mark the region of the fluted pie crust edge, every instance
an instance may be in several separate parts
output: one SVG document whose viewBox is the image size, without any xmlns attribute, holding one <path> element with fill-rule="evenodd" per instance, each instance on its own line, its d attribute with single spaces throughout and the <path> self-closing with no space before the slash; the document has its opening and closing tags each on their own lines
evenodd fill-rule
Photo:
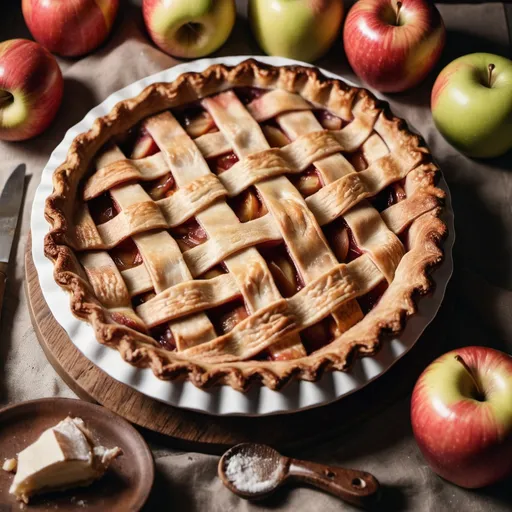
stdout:
<svg viewBox="0 0 512 512">
<path fill-rule="evenodd" d="M 439 217 L 442 210 L 444 192 L 435 186 L 440 171 L 428 159 L 429 153 L 421 139 L 409 131 L 404 121 L 391 115 L 386 106 L 366 90 L 353 88 L 340 81 L 326 78 L 315 68 L 295 66 L 287 67 L 273 67 L 249 59 L 236 66 L 213 65 L 203 72 L 182 74 L 173 83 L 153 83 L 135 97 L 118 103 L 109 114 L 96 120 L 90 130 L 77 136 L 72 143 L 66 160 L 53 174 L 53 193 L 46 200 L 45 217 L 52 227 L 44 241 L 44 253 L 54 264 L 54 277 L 57 284 L 70 293 L 71 309 L 74 315 L 92 325 L 98 342 L 118 350 L 125 361 L 137 367 L 150 368 L 158 378 L 166 380 L 187 379 L 200 388 L 225 384 L 244 391 L 254 382 L 260 382 L 272 389 L 278 389 L 293 379 L 317 381 L 325 371 L 348 369 L 355 358 L 375 354 L 386 336 L 400 334 L 408 317 L 416 312 L 416 298 L 431 291 L 434 286 L 428 273 L 443 260 L 442 243 L 448 229 Z M 122 325 L 111 323 L 88 283 L 74 251 L 71 222 L 74 200 L 80 183 L 96 154 L 109 139 L 126 131 L 142 119 L 161 111 L 192 102 L 209 95 L 239 86 L 250 86 L 268 89 L 280 88 L 300 94 L 316 105 L 326 107 L 335 104 L 342 111 L 344 102 L 353 100 L 355 95 L 365 99 L 365 109 L 383 108 L 387 120 L 395 125 L 401 147 L 423 152 L 427 158 L 421 188 L 438 204 L 435 208 L 413 220 L 408 229 L 408 251 L 399 263 L 393 280 L 377 305 L 358 323 L 325 347 L 303 358 L 286 361 L 271 361 L 257 360 L 211 363 L 183 357 L 179 353 L 160 349 L 152 338 Z"/>
</svg>

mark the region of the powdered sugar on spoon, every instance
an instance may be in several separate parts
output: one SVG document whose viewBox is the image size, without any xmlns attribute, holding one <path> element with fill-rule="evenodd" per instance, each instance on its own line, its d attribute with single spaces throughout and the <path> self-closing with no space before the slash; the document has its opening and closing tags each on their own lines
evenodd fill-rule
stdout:
<svg viewBox="0 0 512 512">
<path fill-rule="evenodd" d="M 303 482 L 321 489 L 357 506 L 364 506 L 377 501 L 379 494 L 379 483 L 373 475 L 363 471 L 333 467 L 285 457 L 269 446 L 252 443 L 242 443 L 228 450 L 219 461 L 218 473 L 225 486 L 240 497 L 253 500 L 265 498 L 286 481 Z"/>
</svg>

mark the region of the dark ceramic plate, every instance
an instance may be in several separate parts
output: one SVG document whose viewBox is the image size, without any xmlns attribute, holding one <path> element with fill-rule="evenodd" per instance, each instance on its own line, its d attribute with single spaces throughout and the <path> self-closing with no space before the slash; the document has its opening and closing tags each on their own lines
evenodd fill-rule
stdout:
<svg viewBox="0 0 512 512">
<path fill-rule="evenodd" d="M 19 452 L 38 438 L 43 431 L 69 416 L 82 418 L 98 442 L 109 448 L 119 446 L 124 454 L 116 459 L 102 478 L 87 487 L 73 489 L 33 497 L 25 510 L 29 512 L 49 511 L 120 512 L 134 512 L 140 510 L 148 498 L 154 479 L 154 465 L 151 452 L 140 434 L 127 422 L 119 416 L 100 406 L 79 400 L 60 398 L 47 398 L 20 403 L 0 410 L 0 467 L 5 459 L 14 458 Z M 20 511 L 20 503 L 8 492 L 13 478 L 13 474 L 0 470 L 0 512 Z"/>
</svg>

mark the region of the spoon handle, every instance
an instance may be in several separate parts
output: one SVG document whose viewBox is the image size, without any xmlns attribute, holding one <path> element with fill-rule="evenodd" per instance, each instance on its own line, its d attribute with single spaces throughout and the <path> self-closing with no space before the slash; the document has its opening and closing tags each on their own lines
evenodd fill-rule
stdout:
<svg viewBox="0 0 512 512">
<path fill-rule="evenodd" d="M 378 500 L 380 485 L 377 479 L 370 473 L 363 471 L 319 464 L 311 462 L 294 459 L 290 459 L 288 476 L 297 481 L 301 481 L 310 484 L 340 498 L 345 501 L 357 506 L 362 507 L 372 504 Z"/>
</svg>

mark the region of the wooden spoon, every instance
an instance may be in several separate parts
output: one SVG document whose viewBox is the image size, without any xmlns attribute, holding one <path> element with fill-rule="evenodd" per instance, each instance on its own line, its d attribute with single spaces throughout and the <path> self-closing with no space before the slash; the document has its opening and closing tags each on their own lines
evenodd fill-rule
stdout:
<svg viewBox="0 0 512 512">
<path fill-rule="evenodd" d="M 380 485 L 376 478 L 367 472 L 313 463 L 283 456 L 267 445 L 251 443 L 242 443 L 231 448 L 223 455 L 219 462 L 218 473 L 225 486 L 240 497 L 252 500 L 261 499 L 269 495 L 286 481 L 304 482 L 330 493 L 351 504 L 362 507 L 372 504 L 378 500 Z"/>
</svg>

